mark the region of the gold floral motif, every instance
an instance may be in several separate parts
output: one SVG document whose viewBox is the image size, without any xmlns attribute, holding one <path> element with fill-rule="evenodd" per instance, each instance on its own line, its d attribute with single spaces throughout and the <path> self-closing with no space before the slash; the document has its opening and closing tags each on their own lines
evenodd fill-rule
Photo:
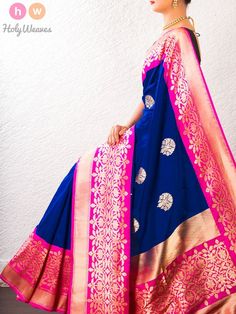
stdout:
<svg viewBox="0 0 236 314">
<path fill-rule="evenodd" d="M 138 231 L 139 227 L 139 223 L 137 219 L 135 218 L 133 218 L 133 231 L 134 233 Z"/>
<path fill-rule="evenodd" d="M 161 152 L 164 156 L 165 155 L 169 156 L 170 155 L 174 152 L 176 146 L 175 141 L 171 138 L 166 138 L 162 141 Z"/>
<path fill-rule="evenodd" d="M 146 172 L 144 168 L 142 167 L 140 167 L 138 173 L 136 177 L 135 182 L 139 184 L 142 184 L 146 178 Z"/>
<path fill-rule="evenodd" d="M 68 293 L 70 279 L 71 265 L 71 258 L 70 254 L 67 254 L 65 249 L 61 248 L 58 250 L 52 249 L 43 239 L 39 240 L 33 231 L 21 246 L 17 252 L 10 261 L 9 264 L 13 270 L 14 270 L 22 277 L 26 280 L 33 286 L 37 286 L 37 288 L 44 290 L 53 294 L 67 295 Z"/>
<path fill-rule="evenodd" d="M 154 98 L 150 95 L 146 95 L 145 98 L 145 105 L 149 110 L 155 103 L 155 102 Z"/>
<path fill-rule="evenodd" d="M 169 75 L 172 87 L 170 87 L 175 93 L 176 101 L 175 105 L 178 106 L 179 116 L 178 118 L 184 126 L 184 130 L 190 130 L 186 134 L 189 141 L 188 149 L 192 151 L 195 157 L 194 163 L 198 168 L 200 173 L 199 177 L 204 179 L 205 185 L 205 191 L 210 194 L 212 201 L 212 208 L 216 208 L 219 215 L 218 223 L 222 224 L 225 230 L 224 235 L 228 237 L 231 242 L 230 249 L 236 253 L 236 225 L 235 223 L 236 219 L 234 207 L 219 169 L 210 148 L 199 117 L 196 106 L 193 101 L 190 89 L 187 81 L 185 77 L 185 72 L 181 54 L 180 48 L 177 44 L 173 52 L 172 61 L 169 66 L 170 70 Z M 231 217 L 235 217 L 232 219 L 227 219 L 228 215 L 226 215 L 227 212 L 231 212 Z"/>
<path fill-rule="evenodd" d="M 212 302 L 212 298 L 216 301 L 223 295 L 229 295 L 236 285 L 236 270 L 224 242 L 217 239 L 211 244 L 206 242 L 199 248 L 194 249 L 184 254 L 179 261 L 175 261 L 166 268 L 163 273 L 154 280 L 136 287 L 135 296 L 135 303 L 137 306 L 135 314 L 152 313 L 160 314 L 164 313 L 169 314 L 181 314 L 188 313 L 196 306 L 204 302 L 204 306 L 208 306 L 210 297 Z M 213 242 L 211 239 L 209 242 Z"/>
<path fill-rule="evenodd" d="M 157 207 L 159 207 L 164 210 L 166 211 L 170 209 L 173 203 L 173 198 L 171 194 L 166 192 L 164 193 L 162 193 L 159 197 L 158 203 Z"/>
<path fill-rule="evenodd" d="M 145 69 L 150 66 L 156 60 L 161 60 L 163 56 L 164 52 L 165 53 L 165 57 L 164 61 L 168 63 L 171 59 L 171 56 L 176 43 L 176 37 L 174 36 L 163 36 L 160 40 L 156 41 L 147 51 L 145 55 L 145 57 L 142 68 L 142 75 L 145 75 Z"/>
<path fill-rule="evenodd" d="M 127 252 L 129 252 L 127 238 L 128 226 L 126 222 L 127 211 L 126 200 L 128 196 L 127 185 L 130 175 L 126 170 L 130 162 L 128 156 L 129 152 L 132 147 L 129 142 L 129 138 L 133 131 L 129 128 L 125 133 L 123 138 L 119 144 L 113 147 L 103 143 L 98 149 L 94 158 L 94 167 L 92 172 L 91 207 L 90 232 L 89 269 L 88 295 L 87 299 L 90 313 L 127 313 L 128 305 L 128 282 L 127 265 L 128 261 Z"/>
</svg>

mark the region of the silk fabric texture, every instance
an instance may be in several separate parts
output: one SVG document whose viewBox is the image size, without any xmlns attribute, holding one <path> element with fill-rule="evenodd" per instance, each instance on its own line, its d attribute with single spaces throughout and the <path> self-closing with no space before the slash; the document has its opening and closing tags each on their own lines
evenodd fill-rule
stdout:
<svg viewBox="0 0 236 314">
<path fill-rule="evenodd" d="M 71 314 L 90 313 L 97 314 L 190 313 L 205 314 L 209 313 L 232 314 L 236 312 L 236 174 L 235 161 L 219 120 L 195 50 L 188 32 L 183 26 L 166 32 L 147 50 L 142 68 L 143 100 L 145 106 L 140 120 L 125 132 L 116 146 L 109 146 L 106 142 L 79 157 L 62 181 L 41 220 L 3 270 L 0 276 L 16 292 L 18 300 L 47 311 L 54 311 Z"/>
</svg>

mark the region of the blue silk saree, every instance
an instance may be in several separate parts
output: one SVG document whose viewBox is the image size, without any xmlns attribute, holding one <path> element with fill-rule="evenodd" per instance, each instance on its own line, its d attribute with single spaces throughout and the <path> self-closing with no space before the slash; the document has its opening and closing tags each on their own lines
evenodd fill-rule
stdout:
<svg viewBox="0 0 236 314">
<path fill-rule="evenodd" d="M 3 270 L 0 276 L 17 294 L 17 299 L 44 310 L 73 314 L 135 314 L 152 313 L 183 314 L 187 313 L 208 314 L 212 313 L 229 314 L 236 313 L 236 164 L 219 120 L 188 30 L 183 26 L 166 32 L 147 50 L 142 68 L 143 100 L 144 105 L 143 114 L 139 121 L 125 132 L 118 144 L 111 146 L 105 143 L 79 157 L 63 179 L 41 220 Z"/>
</svg>

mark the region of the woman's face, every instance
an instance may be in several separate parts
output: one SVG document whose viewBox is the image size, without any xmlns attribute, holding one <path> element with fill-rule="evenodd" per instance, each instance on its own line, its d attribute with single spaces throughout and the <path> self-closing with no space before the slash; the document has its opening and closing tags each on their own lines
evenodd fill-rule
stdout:
<svg viewBox="0 0 236 314">
<path fill-rule="evenodd" d="M 173 0 L 149 0 L 151 6 L 153 11 L 161 13 L 164 13 L 170 10 L 171 8 L 172 10 L 172 4 Z"/>
</svg>

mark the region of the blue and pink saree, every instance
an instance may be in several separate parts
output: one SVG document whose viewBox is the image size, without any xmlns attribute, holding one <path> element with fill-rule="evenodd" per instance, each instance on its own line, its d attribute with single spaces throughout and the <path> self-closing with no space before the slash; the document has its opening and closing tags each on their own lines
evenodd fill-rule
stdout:
<svg viewBox="0 0 236 314">
<path fill-rule="evenodd" d="M 17 293 L 17 299 L 44 310 L 73 314 L 144 314 L 180 314 L 191 313 L 204 314 L 209 313 L 232 314 L 236 312 L 236 164 L 217 115 L 189 33 L 184 26 L 166 32 L 147 50 L 142 70 L 143 96 L 144 107 L 142 118 L 124 133 L 118 144 L 111 146 L 105 143 L 79 157 L 62 181 L 41 220 L 3 270 L 0 276 Z"/>
</svg>

